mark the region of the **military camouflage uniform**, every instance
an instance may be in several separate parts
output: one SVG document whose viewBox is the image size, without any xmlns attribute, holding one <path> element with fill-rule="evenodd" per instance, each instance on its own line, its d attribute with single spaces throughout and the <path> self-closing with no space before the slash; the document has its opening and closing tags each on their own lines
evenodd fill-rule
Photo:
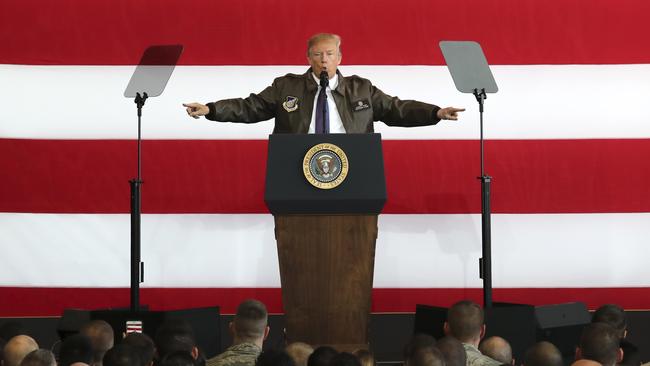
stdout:
<svg viewBox="0 0 650 366">
<path fill-rule="evenodd" d="M 474 346 L 470 344 L 463 343 L 464 348 L 466 352 L 467 359 L 466 366 L 497 366 L 502 365 L 502 363 L 489 357 L 484 355 Z"/>
<path fill-rule="evenodd" d="M 254 366 L 258 357 L 262 350 L 256 344 L 250 343 L 242 343 L 230 347 L 222 353 L 206 361 L 206 366 Z"/>
</svg>

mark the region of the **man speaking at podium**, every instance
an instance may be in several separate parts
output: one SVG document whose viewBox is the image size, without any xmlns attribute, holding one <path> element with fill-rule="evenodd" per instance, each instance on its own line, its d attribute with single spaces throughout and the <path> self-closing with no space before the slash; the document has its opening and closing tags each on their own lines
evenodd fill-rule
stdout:
<svg viewBox="0 0 650 366">
<path fill-rule="evenodd" d="M 204 115 L 208 120 L 227 122 L 253 123 L 275 118 L 274 133 L 373 133 L 373 121 L 381 121 L 390 126 L 410 127 L 432 125 L 442 120 L 458 120 L 458 114 L 465 109 L 452 107 L 442 108 L 434 105 L 412 100 L 404 100 L 386 95 L 368 80 L 357 76 L 344 77 L 337 69 L 342 59 L 340 48 L 341 39 L 337 34 L 321 33 L 313 36 L 308 40 L 307 57 L 311 67 L 304 75 L 290 74 L 275 79 L 273 84 L 258 94 L 252 94 L 246 98 L 227 99 L 208 104 L 192 103 L 183 104 L 191 117 L 198 118 Z"/>
</svg>

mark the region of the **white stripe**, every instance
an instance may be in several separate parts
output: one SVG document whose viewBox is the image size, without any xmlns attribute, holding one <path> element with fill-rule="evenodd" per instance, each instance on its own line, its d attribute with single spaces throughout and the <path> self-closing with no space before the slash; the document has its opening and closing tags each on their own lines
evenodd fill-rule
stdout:
<svg viewBox="0 0 650 366">
<path fill-rule="evenodd" d="M 647 260 L 650 256 L 650 213 L 636 214 L 573 214 L 493 215 L 493 281 L 495 287 L 613 287 L 646 286 L 650 281 Z M 146 266 L 144 287 L 280 287 L 272 215 L 147 215 L 142 216 L 142 256 Z M 0 235 L 2 239 L 3 256 L 0 268 L 0 286 L 129 287 L 129 215 L 55 214 L 22 214 L 0 213 Z M 380 215 L 374 287 L 480 287 L 478 260 L 481 251 L 480 230 L 480 215 Z"/>
<path fill-rule="evenodd" d="M 500 89 L 499 93 L 487 97 L 485 113 L 485 137 L 491 139 L 650 138 L 650 111 L 645 100 L 650 79 L 650 65 L 533 65 L 529 66 L 493 66 L 492 69 Z M 85 139 L 135 139 L 137 135 L 136 109 L 133 100 L 121 97 L 135 67 L 131 66 L 34 66 L 0 65 L 0 97 L 4 104 L 0 111 L 0 137 L 20 138 Z M 273 78 L 289 72 L 304 73 L 306 66 L 216 66 L 212 67 L 177 67 L 162 96 L 147 100 L 143 112 L 143 137 L 150 139 L 265 139 L 272 130 L 272 121 L 250 125 L 213 123 L 203 119 L 193 120 L 186 115 L 180 103 L 193 101 L 206 102 L 223 98 L 242 97 L 252 92 L 258 92 L 271 83 Z M 460 123 L 446 121 L 437 126 L 413 129 L 389 128 L 378 122 L 376 130 L 389 139 L 477 139 L 479 135 L 477 103 L 472 95 L 457 93 L 446 67 L 408 66 L 341 66 L 342 72 L 347 75 L 356 74 L 366 77 L 385 92 L 406 99 L 414 99 L 440 104 L 467 107 Z"/>
</svg>

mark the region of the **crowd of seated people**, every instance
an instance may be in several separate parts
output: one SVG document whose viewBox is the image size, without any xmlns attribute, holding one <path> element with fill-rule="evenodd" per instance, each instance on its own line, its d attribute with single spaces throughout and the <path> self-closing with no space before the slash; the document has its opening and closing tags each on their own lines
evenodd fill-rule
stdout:
<svg viewBox="0 0 650 366">
<path fill-rule="evenodd" d="M 373 355 L 368 349 L 359 349 L 353 352 L 340 352 L 329 346 L 314 346 L 300 342 L 288 344 L 282 349 L 262 349 L 269 334 L 268 315 L 265 305 L 257 300 L 246 300 L 240 304 L 229 328 L 233 341 L 231 346 L 217 356 L 206 359 L 197 345 L 194 331 L 188 323 L 179 319 L 167 321 L 158 328 L 153 339 L 144 333 L 130 333 L 124 336 L 118 344 L 114 344 L 114 331 L 107 322 L 95 319 L 82 326 L 78 333 L 67 337 L 62 342 L 56 355 L 50 350 L 39 348 L 37 342 L 18 326 L 3 327 L 0 331 L 0 366 L 377 366 Z M 558 348 L 550 342 L 542 341 L 530 346 L 521 360 L 514 359 L 512 349 L 507 339 L 496 336 L 485 338 L 486 328 L 483 309 L 477 304 L 470 301 L 460 301 L 449 308 L 443 329 L 445 336 L 437 340 L 428 335 L 415 334 L 404 347 L 403 366 L 564 366 L 566 363 Z M 626 340 L 627 328 L 625 313 L 619 306 L 608 304 L 595 310 L 591 324 L 584 326 L 571 366 L 640 366 L 639 349 Z"/>
</svg>

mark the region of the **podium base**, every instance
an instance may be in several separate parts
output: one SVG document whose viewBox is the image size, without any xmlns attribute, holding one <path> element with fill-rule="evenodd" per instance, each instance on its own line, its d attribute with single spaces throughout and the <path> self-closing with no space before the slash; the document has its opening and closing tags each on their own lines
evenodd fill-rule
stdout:
<svg viewBox="0 0 650 366">
<path fill-rule="evenodd" d="M 282 288 L 282 296 L 285 315 L 287 338 L 288 342 L 301 341 L 309 344 L 336 345 L 337 349 L 354 350 L 347 347 L 368 348 L 368 331 L 377 229 L 377 215 L 275 215 L 275 234 L 277 242 Z"/>
</svg>

